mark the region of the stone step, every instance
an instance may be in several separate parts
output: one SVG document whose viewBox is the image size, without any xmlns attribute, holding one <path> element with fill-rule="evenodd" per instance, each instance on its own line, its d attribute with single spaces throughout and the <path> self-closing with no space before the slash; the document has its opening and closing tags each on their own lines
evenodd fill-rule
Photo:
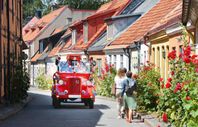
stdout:
<svg viewBox="0 0 198 127">
<path fill-rule="evenodd" d="M 168 123 L 165 123 L 158 118 L 156 117 L 158 116 L 150 115 L 149 115 L 145 113 L 137 113 L 138 116 L 141 120 L 142 121 L 148 126 L 151 127 L 170 127 L 172 126 Z"/>
</svg>

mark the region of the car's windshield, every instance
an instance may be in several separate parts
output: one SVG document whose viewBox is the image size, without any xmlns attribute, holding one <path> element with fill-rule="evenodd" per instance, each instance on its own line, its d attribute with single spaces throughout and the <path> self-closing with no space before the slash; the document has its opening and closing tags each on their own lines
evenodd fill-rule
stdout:
<svg viewBox="0 0 198 127">
<path fill-rule="evenodd" d="M 58 66 L 59 66 L 59 70 L 60 72 L 73 73 L 73 72 L 80 73 L 90 73 L 90 65 L 87 63 L 82 62 L 80 61 L 81 62 L 74 60 L 70 61 L 60 61 L 60 62 Z"/>
</svg>

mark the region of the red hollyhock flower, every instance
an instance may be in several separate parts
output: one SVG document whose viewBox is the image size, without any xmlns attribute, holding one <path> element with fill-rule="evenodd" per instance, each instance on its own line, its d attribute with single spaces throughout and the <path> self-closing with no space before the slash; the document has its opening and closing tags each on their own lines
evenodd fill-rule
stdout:
<svg viewBox="0 0 198 127">
<path fill-rule="evenodd" d="M 163 80 L 163 78 L 159 78 L 159 81 L 162 82 Z"/>
<path fill-rule="evenodd" d="M 183 60 L 185 63 L 190 63 L 191 62 L 190 58 L 186 57 L 184 57 Z"/>
<path fill-rule="evenodd" d="M 167 79 L 169 83 L 170 82 L 172 81 L 172 78 L 169 78 Z"/>
<path fill-rule="evenodd" d="M 179 56 L 179 58 L 182 58 L 182 55 L 184 54 L 180 53 Z"/>
<path fill-rule="evenodd" d="M 192 57 L 190 58 L 195 59 L 197 56 L 198 58 L 198 55 L 192 55 Z"/>
<path fill-rule="evenodd" d="M 166 84 L 166 88 L 170 88 L 171 86 L 170 82 L 167 82 Z"/>
<path fill-rule="evenodd" d="M 163 113 L 162 118 L 162 119 L 164 122 L 168 122 L 168 117 L 166 113 Z"/>
<path fill-rule="evenodd" d="M 193 59 L 192 62 L 193 64 L 198 65 L 198 59 Z"/>
<path fill-rule="evenodd" d="M 174 93 L 178 92 L 177 91 L 182 89 L 182 87 L 180 83 L 177 83 L 177 84 L 174 90 Z"/>
<path fill-rule="evenodd" d="M 198 68 L 197 69 L 196 67 L 195 72 L 198 73 Z"/>
<path fill-rule="evenodd" d="M 174 60 L 176 57 L 176 50 L 171 51 L 168 55 L 168 59 L 170 60 Z"/>
<path fill-rule="evenodd" d="M 192 99 L 188 96 L 186 96 L 186 100 L 190 100 Z"/>
<path fill-rule="evenodd" d="M 172 77 L 175 73 L 174 71 L 171 71 L 171 72 Z"/>
<path fill-rule="evenodd" d="M 186 56 L 190 56 L 191 52 L 191 48 L 192 47 L 188 46 L 184 49 L 184 55 Z"/>
<path fill-rule="evenodd" d="M 164 84 L 162 84 L 161 86 L 162 90 L 164 88 Z"/>
<path fill-rule="evenodd" d="M 107 64 L 105 64 L 105 68 L 106 72 L 109 72 L 109 65 Z"/>
</svg>

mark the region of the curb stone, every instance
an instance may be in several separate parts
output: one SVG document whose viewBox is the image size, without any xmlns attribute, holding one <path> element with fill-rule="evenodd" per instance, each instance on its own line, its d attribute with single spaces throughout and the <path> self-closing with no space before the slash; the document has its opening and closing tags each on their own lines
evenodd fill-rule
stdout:
<svg viewBox="0 0 198 127">
<path fill-rule="evenodd" d="M 140 120 L 144 121 L 144 123 L 150 127 L 159 127 L 157 126 L 162 127 L 171 127 L 170 124 L 171 123 L 165 123 L 158 118 L 154 116 L 145 114 L 146 113 L 141 114 L 143 113 L 138 113 L 138 116 L 142 119 Z"/>
<path fill-rule="evenodd" d="M 0 121 L 6 120 L 8 118 L 16 114 L 24 108 L 32 99 L 33 98 L 29 95 L 26 100 L 23 101 L 19 104 L 17 104 L 11 107 L 5 107 L 5 110 L 7 111 L 1 112 L 0 113 Z"/>
</svg>

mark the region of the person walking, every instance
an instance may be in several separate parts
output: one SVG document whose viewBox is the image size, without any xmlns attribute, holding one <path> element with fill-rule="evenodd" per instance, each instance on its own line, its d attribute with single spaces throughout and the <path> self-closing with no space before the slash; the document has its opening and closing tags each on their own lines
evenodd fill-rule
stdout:
<svg viewBox="0 0 198 127">
<path fill-rule="evenodd" d="M 114 80 L 115 84 L 115 94 L 117 103 L 118 113 L 118 118 L 121 118 L 124 113 L 123 110 L 123 98 L 121 96 L 122 89 L 122 85 L 121 84 L 124 79 L 126 79 L 125 70 L 124 68 L 120 68 L 117 73 L 117 75 L 116 75 Z"/>
<path fill-rule="evenodd" d="M 124 109 L 126 113 L 126 118 L 127 122 L 132 123 L 132 118 L 133 110 L 135 110 L 137 105 L 137 101 L 136 103 L 133 93 L 135 91 L 136 87 L 137 83 L 136 85 L 136 80 L 132 79 L 132 72 L 129 71 L 126 73 L 126 77 L 128 77 L 124 80 L 123 81 L 121 84 L 122 85 L 122 89 L 121 98 L 123 98 L 123 101 Z"/>
</svg>

